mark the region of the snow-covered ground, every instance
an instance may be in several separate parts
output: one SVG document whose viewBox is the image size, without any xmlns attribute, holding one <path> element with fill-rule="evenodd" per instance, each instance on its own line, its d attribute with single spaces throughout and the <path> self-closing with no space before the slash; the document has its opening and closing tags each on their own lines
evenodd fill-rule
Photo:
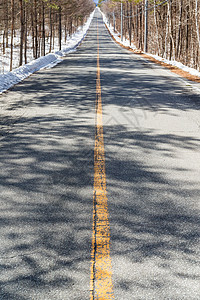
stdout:
<svg viewBox="0 0 200 300">
<path fill-rule="evenodd" d="M 71 52 L 75 50 L 82 41 L 87 33 L 89 27 L 93 17 L 95 11 L 93 11 L 87 21 L 83 27 L 79 27 L 77 31 L 68 39 L 67 38 L 66 44 L 64 40 L 62 44 L 63 50 L 58 52 L 58 45 L 54 50 L 54 51 L 48 54 L 37 59 L 33 60 L 32 55 L 32 48 L 27 53 L 29 63 L 25 64 L 22 66 L 13 70 L 12 72 L 9 72 L 9 52 L 4 56 L 6 57 L 1 57 L 0 66 L 0 94 L 8 89 L 14 85 L 20 82 L 35 72 L 43 68 L 50 68 L 62 61 L 62 57 Z M 17 59 L 18 55 L 18 49 L 14 49 L 14 68 L 18 63 Z"/>
<path fill-rule="evenodd" d="M 191 74 L 192 75 L 200 77 L 200 72 L 193 68 L 188 67 L 179 62 L 178 62 L 174 60 L 169 60 L 161 57 L 157 55 L 154 55 L 150 53 L 145 53 L 148 55 L 154 58 L 159 61 L 178 67 L 178 68 Z M 114 30 L 113 26 L 109 25 L 109 23 L 104 13 L 100 12 L 102 13 L 104 22 L 107 26 L 111 34 L 113 35 L 117 42 L 118 42 L 124 45 L 125 46 L 132 48 L 134 50 L 136 50 L 137 49 L 133 43 L 130 45 L 129 39 L 121 41 L 121 38 L 119 33 L 118 32 L 114 32 Z"/>
</svg>

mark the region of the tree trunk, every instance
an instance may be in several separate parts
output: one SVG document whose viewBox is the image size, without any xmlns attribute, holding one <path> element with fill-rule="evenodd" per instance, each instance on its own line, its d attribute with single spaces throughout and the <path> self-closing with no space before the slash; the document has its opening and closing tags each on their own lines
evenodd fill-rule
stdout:
<svg viewBox="0 0 200 300">
<path fill-rule="evenodd" d="M 174 46 L 173 31 L 173 24 L 172 17 L 173 19 L 172 10 L 172 2 L 173 1 L 169 0 L 169 32 L 170 42 L 170 46 L 169 59 L 172 60 L 170 59 L 175 58 L 174 55 Z"/>
<path fill-rule="evenodd" d="M 34 25 L 33 10 L 33 2 L 31 2 L 31 25 L 32 39 L 32 46 L 33 56 L 35 59 L 35 38 Z"/>
<path fill-rule="evenodd" d="M 42 55 L 45 56 L 45 10 L 44 3 L 42 3 Z"/>
<path fill-rule="evenodd" d="M 179 15 L 179 23 L 178 36 L 177 40 L 176 53 L 175 58 L 177 59 L 179 57 L 180 53 L 180 47 L 181 31 L 181 24 L 182 20 L 183 6 L 183 0 L 180 0 L 180 4 Z"/>
<path fill-rule="evenodd" d="M 156 53 L 158 55 L 160 55 L 160 47 L 159 38 L 158 27 L 156 15 L 156 9 L 155 4 L 156 6 L 156 0 L 154 0 L 154 19 L 155 27 L 156 31 L 155 29 L 156 33 L 156 38 L 157 42 Z"/>
<path fill-rule="evenodd" d="M 189 5 L 187 5 L 186 10 L 186 23 L 187 21 L 186 26 L 186 53 L 185 62 L 187 66 L 189 61 L 188 57 L 189 43 L 189 15 L 190 17 L 189 9 Z"/>
<path fill-rule="evenodd" d="M 24 35 L 24 15 L 23 0 L 19 0 L 20 6 L 20 19 L 21 27 L 20 42 L 20 55 L 19 66 L 21 66 L 23 62 L 23 51 Z"/>
<path fill-rule="evenodd" d="M 142 10 L 142 6 L 140 6 L 140 13 L 139 17 L 140 29 L 139 44 L 139 48 L 142 49 L 143 47 L 142 39 L 143 37 L 143 28 L 142 24 L 143 26 L 142 21 L 142 14 L 143 16 Z"/>
<path fill-rule="evenodd" d="M 10 47 L 9 46 L 8 39 L 8 35 L 9 27 L 8 29 L 9 24 L 8 24 L 9 22 L 8 17 L 9 19 L 8 12 L 8 1 L 5 1 L 5 17 L 4 15 L 5 21 L 5 32 L 6 44 L 6 48 Z"/>
<path fill-rule="evenodd" d="M 24 55 L 25 65 L 27 62 L 27 5 L 25 1 L 24 4 L 24 21 L 25 25 L 24 30 Z"/>
<path fill-rule="evenodd" d="M 61 42 L 62 44 L 62 14 L 61 16 L 62 12 L 61 6 L 59 6 L 59 24 L 58 28 L 59 40 L 59 49 L 60 51 L 62 47 Z"/>
<path fill-rule="evenodd" d="M 38 25 L 39 32 L 38 47 L 38 57 L 42 56 L 41 55 L 42 41 L 41 42 L 42 38 L 42 15 L 41 4 L 38 9 L 39 17 L 39 23 L 38 21 L 39 25 L 38 23 L 39 27 Z"/>
<path fill-rule="evenodd" d="M 129 17 L 130 15 L 129 22 L 129 41 L 131 47 L 132 37 L 132 3 L 129 3 Z"/>
<path fill-rule="evenodd" d="M 165 42 L 165 46 L 164 55 L 165 58 L 169 58 L 167 57 L 168 55 L 168 45 L 169 29 L 169 3 L 167 3 L 167 7 L 166 18 L 167 18 L 166 25 Z"/>
<path fill-rule="evenodd" d="M 38 57 L 38 27 L 37 29 L 38 24 L 36 23 L 38 23 L 37 18 L 37 0 L 35 0 L 34 3 L 34 13 L 35 17 L 34 15 L 35 19 L 35 59 L 39 58 Z"/>
<path fill-rule="evenodd" d="M 4 29 L 3 36 L 3 46 L 2 44 L 3 48 L 3 56 L 5 53 L 5 31 Z"/>
<path fill-rule="evenodd" d="M 52 15 L 52 9 L 50 6 L 49 13 L 49 19 L 50 33 L 50 41 L 49 54 L 52 50 L 52 37 L 53 29 L 52 22 L 53 24 Z"/>
<path fill-rule="evenodd" d="M 10 62 L 10 71 L 12 71 L 13 59 L 13 46 L 14 30 L 14 20 L 15 22 L 14 13 L 14 0 L 11 0 L 11 47 Z"/>
<path fill-rule="evenodd" d="M 195 0 L 195 16 L 196 30 L 197 38 L 198 46 L 200 49 L 200 36 L 199 31 L 198 16 L 198 0 Z"/>
</svg>

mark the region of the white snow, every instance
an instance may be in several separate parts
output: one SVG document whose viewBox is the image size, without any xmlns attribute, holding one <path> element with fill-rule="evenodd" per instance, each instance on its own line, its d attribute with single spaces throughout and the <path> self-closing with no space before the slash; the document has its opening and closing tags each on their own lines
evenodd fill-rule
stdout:
<svg viewBox="0 0 200 300">
<path fill-rule="evenodd" d="M 47 68 L 51 68 L 57 64 L 62 61 L 62 57 L 71 52 L 76 50 L 76 49 L 85 37 L 89 28 L 91 22 L 94 14 L 94 11 L 93 11 L 84 26 L 79 28 L 72 36 L 70 39 L 68 39 L 63 50 L 59 51 L 53 51 L 53 52 L 32 61 L 20 67 L 15 69 L 11 72 L 8 72 L 4 74 L 0 74 L 0 94 L 4 92 L 14 85 L 20 82 L 35 72 L 41 70 L 39 69 Z"/>
<path fill-rule="evenodd" d="M 174 60 L 169 60 L 161 57 L 157 55 L 154 55 L 150 53 L 148 53 L 142 52 L 154 58 L 159 61 L 175 66 L 182 70 L 187 72 L 192 75 L 200 77 L 200 73 L 198 70 L 186 66 L 181 63 Z M 104 13 L 102 12 L 104 22 L 107 26 L 111 34 L 113 35 L 117 42 L 118 42 L 133 49 L 133 50 L 137 50 L 137 49 L 133 43 L 130 45 L 129 39 L 121 41 L 121 38 L 119 33 L 118 32 L 114 32 L 114 30 L 113 26 L 109 25 L 109 23 Z"/>
<path fill-rule="evenodd" d="M 178 67 L 178 68 L 191 74 L 192 75 L 200 77 L 200 72 L 197 70 L 193 68 L 186 66 L 181 63 L 174 60 L 169 60 L 161 57 L 157 55 L 149 54 L 151 53 L 145 53 L 148 55 L 154 58 L 159 61 L 161 61 L 168 64 Z"/>
</svg>

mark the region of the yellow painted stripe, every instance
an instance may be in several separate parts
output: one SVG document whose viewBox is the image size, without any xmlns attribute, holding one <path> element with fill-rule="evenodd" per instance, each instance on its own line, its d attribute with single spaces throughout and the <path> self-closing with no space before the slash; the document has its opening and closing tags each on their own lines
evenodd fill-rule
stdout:
<svg viewBox="0 0 200 300">
<path fill-rule="evenodd" d="M 92 260 L 91 267 L 90 300 L 114 300 L 112 280 L 112 273 L 110 253 L 110 229 L 108 217 L 108 208 L 107 201 L 106 182 L 105 159 L 103 132 L 102 113 L 101 90 L 100 74 L 99 51 L 98 18 L 97 20 L 97 68 L 96 91 L 96 130 L 95 137 L 94 160 L 94 184 L 93 207 L 93 226 L 92 249 L 92 254 L 91 252 Z"/>
</svg>

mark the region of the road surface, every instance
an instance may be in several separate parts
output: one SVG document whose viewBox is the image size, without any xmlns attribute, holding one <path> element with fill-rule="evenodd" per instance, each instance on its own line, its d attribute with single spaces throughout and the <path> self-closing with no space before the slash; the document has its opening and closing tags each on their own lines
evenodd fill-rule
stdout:
<svg viewBox="0 0 200 300">
<path fill-rule="evenodd" d="M 158 65 L 149 62 L 115 44 L 109 35 L 97 9 L 86 38 L 77 51 L 66 56 L 60 64 L 53 68 L 38 72 L 0 97 L 1 108 L 0 171 L 1 180 L 0 213 L 1 236 L 0 247 L 0 300 L 84 300 L 89 299 L 144 300 L 148 299 L 193 300 L 200 299 L 199 220 L 200 176 L 200 96 L 190 83 L 182 80 L 176 75 Z"/>
</svg>

